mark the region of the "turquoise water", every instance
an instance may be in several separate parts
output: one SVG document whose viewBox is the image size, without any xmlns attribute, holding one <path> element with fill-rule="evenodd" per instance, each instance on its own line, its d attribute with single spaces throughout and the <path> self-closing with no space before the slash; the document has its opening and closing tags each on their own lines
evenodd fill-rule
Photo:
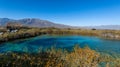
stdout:
<svg viewBox="0 0 120 67">
<path fill-rule="evenodd" d="M 114 40 L 107 40 L 96 37 L 84 36 L 78 36 L 74 35 L 70 36 L 72 35 L 68 36 L 58 36 L 46 35 L 42 35 L 44 36 L 40 36 L 32 38 L 22 40 L 18 40 L 10 42 L 4 43 L 0 45 L 0 53 L 11 52 L 31 52 L 29 53 L 33 52 L 37 52 L 40 50 L 38 49 L 44 48 L 42 49 L 49 48 L 52 46 L 56 46 L 54 47 L 61 48 L 72 49 L 72 47 L 76 44 L 80 45 L 80 47 L 83 47 L 87 45 L 88 46 L 92 49 L 96 50 L 100 52 L 116 53 L 120 53 L 120 41 Z"/>
</svg>

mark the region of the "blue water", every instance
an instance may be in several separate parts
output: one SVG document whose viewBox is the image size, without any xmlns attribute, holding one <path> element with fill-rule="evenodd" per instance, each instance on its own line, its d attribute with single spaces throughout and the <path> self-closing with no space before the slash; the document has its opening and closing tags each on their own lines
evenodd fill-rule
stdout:
<svg viewBox="0 0 120 67">
<path fill-rule="evenodd" d="M 0 44 L 0 53 L 11 52 L 30 52 L 28 53 L 34 52 L 38 52 L 41 48 L 45 49 L 46 48 L 50 48 L 52 46 L 56 46 L 54 47 L 61 48 L 72 49 L 72 47 L 76 44 L 80 45 L 81 49 L 82 48 L 86 46 L 89 46 L 90 48 L 100 52 L 115 53 L 120 53 L 120 41 L 116 40 L 107 40 L 100 38 L 97 37 L 83 36 L 72 35 L 68 36 L 58 36 L 46 35 L 42 35 L 44 36 L 40 36 L 32 38 L 19 40 L 14 41 L 10 42 L 5 42 L 7 43 Z"/>
</svg>

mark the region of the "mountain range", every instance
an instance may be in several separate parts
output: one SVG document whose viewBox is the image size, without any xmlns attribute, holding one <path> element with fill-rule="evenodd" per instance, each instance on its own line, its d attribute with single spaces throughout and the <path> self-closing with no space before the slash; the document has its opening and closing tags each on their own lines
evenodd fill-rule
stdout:
<svg viewBox="0 0 120 67">
<path fill-rule="evenodd" d="M 92 29 L 101 29 L 104 30 L 102 29 L 111 30 L 120 30 L 120 25 L 102 25 L 98 26 L 85 26 L 81 28 Z"/>
<path fill-rule="evenodd" d="M 5 26 L 7 23 L 12 22 L 16 22 L 20 23 L 25 26 L 33 27 L 37 27 L 41 28 L 46 27 L 50 27 L 63 28 L 79 28 L 90 29 L 94 29 L 92 28 L 97 29 L 107 29 L 116 30 L 120 30 L 120 25 L 108 25 L 94 26 L 81 26 L 83 27 L 79 26 L 72 26 L 61 24 L 55 23 L 50 21 L 44 20 L 33 18 L 28 18 L 16 20 L 14 19 L 4 18 L 0 18 L 0 26 Z"/>
<path fill-rule="evenodd" d="M 0 18 L 0 26 L 4 26 L 8 23 L 11 22 L 15 22 L 20 23 L 25 26 L 33 27 L 37 27 L 41 28 L 46 27 L 50 27 L 63 28 L 71 28 L 72 26 L 61 24 L 54 23 L 50 21 L 44 20 L 33 18 L 20 19 L 18 20 L 6 18 Z"/>
</svg>

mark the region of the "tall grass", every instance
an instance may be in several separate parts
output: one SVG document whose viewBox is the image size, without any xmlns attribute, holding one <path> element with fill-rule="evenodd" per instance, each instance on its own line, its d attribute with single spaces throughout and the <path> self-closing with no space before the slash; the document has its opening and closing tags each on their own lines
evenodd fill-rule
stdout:
<svg viewBox="0 0 120 67">
<path fill-rule="evenodd" d="M 120 40 L 120 31 L 116 30 L 95 30 L 81 29 L 71 29 L 67 28 L 69 29 L 65 28 L 67 29 L 52 28 L 26 28 L 24 29 L 20 29 L 16 32 L 13 33 L 9 32 L 4 32 L 4 34 L 0 35 L 0 42 L 4 42 L 17 39 L 25 38 L 32 37 L 44 34 L 50 34 L 65 35 L 84 35 L 87 36 L 85 35 L 90 36 L 96 36 L 101 37 L 107 39 L 115 39 Z"/>
<path fill-rule="evenodd" d="M 0 54 L 0 67 L 12 67 L 10 66 L 15 67 L 101 67 L 99 66 L 104 67 L 119 67 L 120 65 L 120 59 L 118 58 L 114 58 L 111 56 L 107 54 L 103 54 L 103 55 L 95 51 L 90 49 L 89 47 L 81 48 L 79 46 L 75 46 L 73 49 L 73 51 L 69 52 L 69 51 L 62 49 L 50 48 L 52 49 L 47 49 L 47 51 L 40 51 L 40 52 L 36 54 L 32 53 L 34 54 L 22 53 L 8 53 Z"/>
</svg>

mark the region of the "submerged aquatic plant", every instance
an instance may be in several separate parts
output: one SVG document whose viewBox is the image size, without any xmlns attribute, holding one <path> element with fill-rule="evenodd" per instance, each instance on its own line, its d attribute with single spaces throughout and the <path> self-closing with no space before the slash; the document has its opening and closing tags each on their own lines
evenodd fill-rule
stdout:
<svg viewBox="0 0 120 67">
<path fill-rule="evenodd" d="M 92 50 L 88 47 L 80 48 L 79 46 L 75 46 L 72 51 L 68 51 L 64 49 L 58 49 L 51 47 L 53 48 L 46 50 L 48 51 L 40 51 L 40 52 L 36 54 L 36 53 L 31 54 L 29 53 L 12 53 L 12 52 L 10 53 L 0 54 L 0 67 L 7 67 L 5 66 L 9 67 L 11 66 L 14 67 L 96 67 L 100 66 L 100 64 L 105 67 L 105 66 L 108 67 L 112 66 L 115 67 L 119 67 L 120 65 L 120 59 L 116 59 L 109 55 L 102 55 L 99 53 L 93 50 Z"/>
</svg>

